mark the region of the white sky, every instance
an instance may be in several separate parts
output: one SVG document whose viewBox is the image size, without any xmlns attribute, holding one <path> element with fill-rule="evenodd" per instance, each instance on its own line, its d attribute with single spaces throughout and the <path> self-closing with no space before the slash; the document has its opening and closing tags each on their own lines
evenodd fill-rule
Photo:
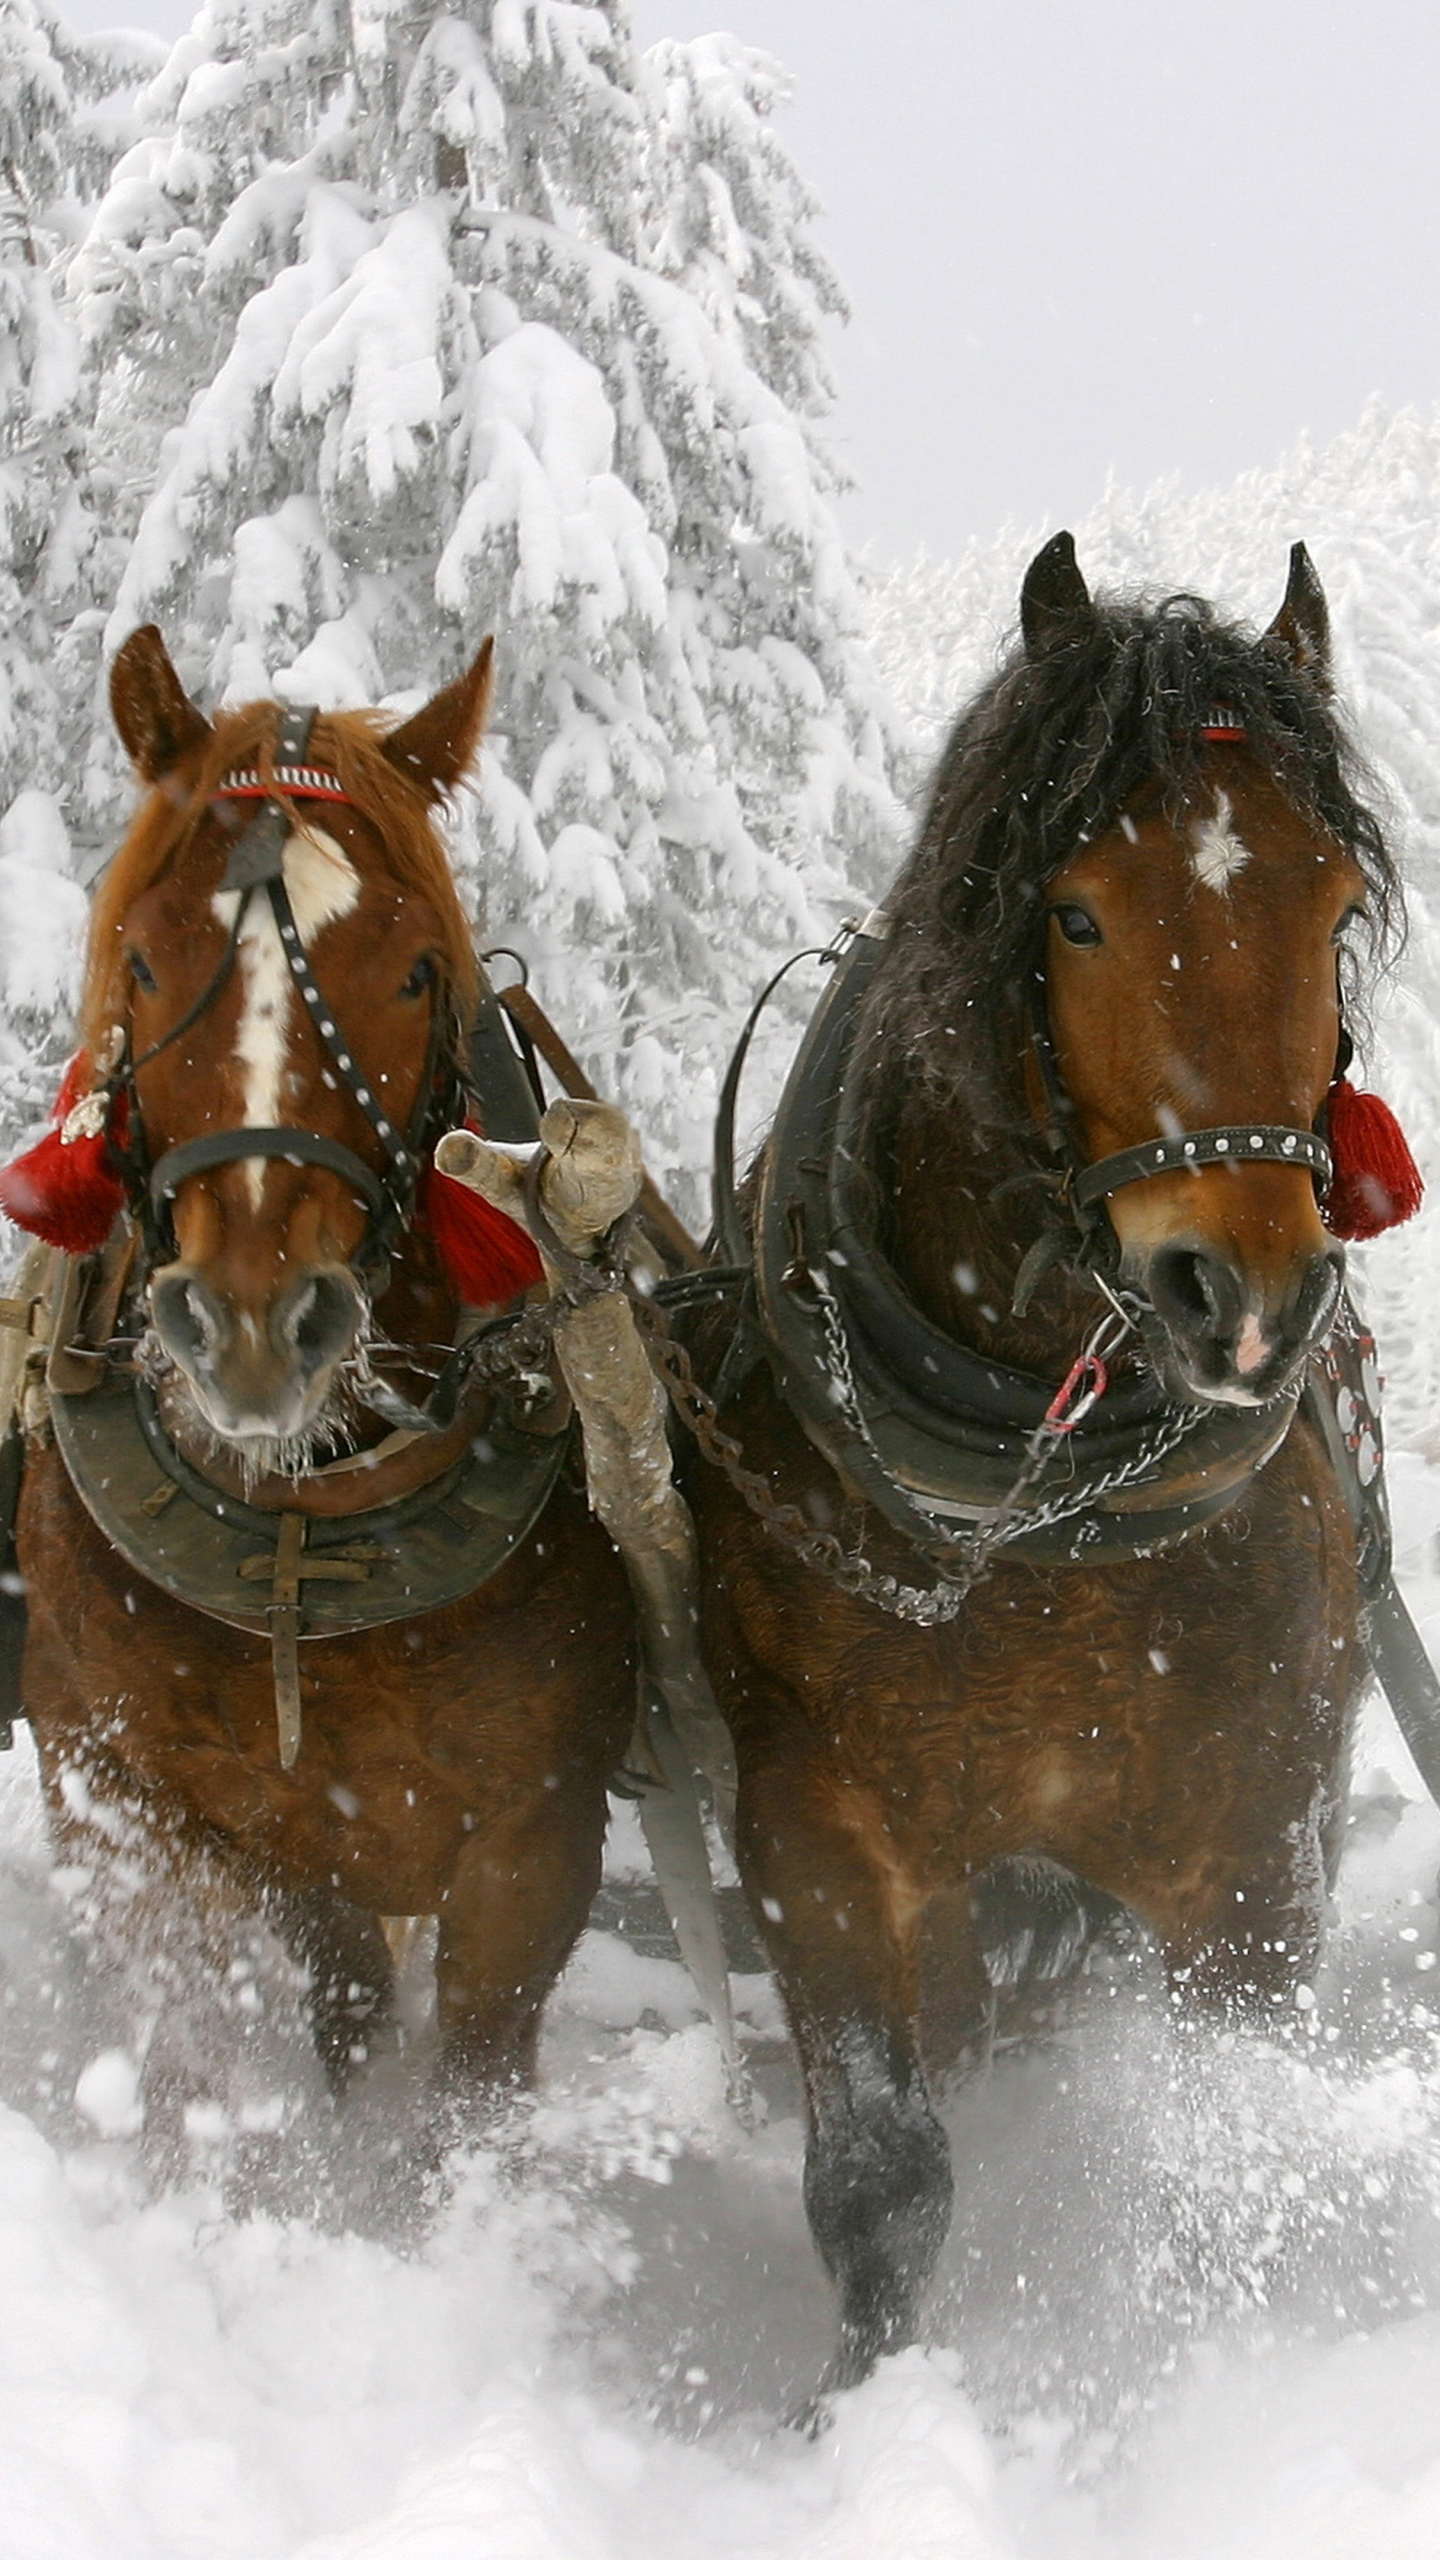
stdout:
<svg viewBox="0 0 1440 2560">
<path fill-rule="evenodd" d="M 796 87 L 782 127 L 802 170 L 829 208 L 821 235 L 853 303 L 853 325 L 837 340 L 838 440 L 863 486 L 847 509 L 852 535 L 885 551 L 950 553 L 1009 518 L 1050 530 L 1085 511 L 1111 474 L 1138 490 L 1167 472 L 1199 485 L 1272 464 L 1303 429 L 1322 441 L 1356 421 L 1368 395 L 1429 408 L 1440 396 L 1437 271 L 1440 261 L 1440 9 L 1427 0 L 951 0 L 632 0 L 639 41 L 701 33 L 720 23 L 786 62 Z M 189 20 L 183 0 L 129 0 L 124 16 L 171 34 Z M 75 23 L 113 22 L 117 0 L 70 0 Z"/>
</svg>

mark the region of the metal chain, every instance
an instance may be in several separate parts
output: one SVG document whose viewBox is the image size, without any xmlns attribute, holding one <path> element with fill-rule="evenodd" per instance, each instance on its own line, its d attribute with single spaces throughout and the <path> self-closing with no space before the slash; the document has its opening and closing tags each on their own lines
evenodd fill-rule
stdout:
<svg viewBox="0 0 1440 2560">
<path fill-rule="evenodd" d="M 622 1288 L 634 1294 L 625 1266 L 624 1252 L 634 1212 L 619 1220 L 597 1244 L 594 1259 L 586 1259 L 562 1246 L 545 1220 L 543 1233 L 535 1239 L 547 1255 L 563 1264 L 549 1297 L 475 1336 L 453 1356 L 459 1373 L 450 1398 L 454 1404 L 472 1384 L 545 1383 L 557 1328 L 568 1312 Z"/>
<path fill-rule="evenodd" d="M 1081 1398 L 1074 1413 L 1056 1412 L 1072 1382 L 1088 1372 L 1119 1339 L 1114 1323 L 1131 1330 L 1131 1319 L 1112 1297 L 1114 1314 L 1101 1318 L 1045 1419 L 1031 1436 L 1024 1463 L 1000 1503 L 969 1532 L 951 1531 L 891 1478 L 924 1535 L 923 1550 L 940 1579 L 929 1588 L 906 1584 L 808 1522 L 795 1505 L 778 1500 L 767 1479 L 744 1465 L 743 1445 L 721 1427 L 717 1405 L 695 1377 L 687 1349 L 673 1338 L 660 1308 L 630 1290 L 632 1306 L 652 1363 L 682 1423 L 777 1543 L 832 1585 L 896 1618 L 920 1625 L 951 1624 L 988 1568 L 996 1548 L 1020 1536 L 1061 1522 L 1150 1473 L 1204 1418 L 1200 1408 L 1177 1407 L 1134 1457 L 1024 1513 L 1017 1508 L 1050 1465 L 1072 1426 L 1103 1387 Z M 829 1355 L 826 1363 L 839 1410 L 878 1466 L 885 1467 L 865 1420 L 855 1383 L 843 1317 L 825 1276 L 813 1271 Z"/>
<path fill-rule="evenodd" d="M 566 1312 L 603 1294 L 623 1289 L 650 1362 L 682 1424 L 777 1544 L 833 1586 L 896 1618 L 925 1627 L 952 1623 L 1001 1545 L 1030 1531 L 1058 1523 L 1152 1471 L 1203 1418 L 1199 1409 L 1178 1408 L 1134 1457 L 1022 1514 L 1021 1503 L 1046 1472 L 1075 1423 L 1105 1389 L 1104 1357 L 1133 1326 L 1130 1316 L 1107 1288 L 1112 1308 L 1094 1329 L 1045 1418 L 1030 1437 L 1023 1464 L 1001 1501 L 969 1531 L 952 1531 L 890 1477 L 921 1533 L 921 1549 L 939 1579 L 932 1587 L 913 1586 L 878 1568 L 775 1494 L 767 1477 L 745 1465 L 743 1444 L 722 1428 L 718 1405 L 696 1377 L 688 1349 L 672 1335 L 663 1307 L 637 1287 L 624 1263 L 625 1220 L 604 1239 L 594 1260 L 561 1247 L 539 1208 L 538 1183 L 531 1180 L 527 1222 L 560 1273 L 551 1297 L 480 1338 L 464 1358 L 465 1382 L 519 1380 L 542 1373 L 552 1356 L 555 1331 Z M 826 1345 L 826 1365 L 839 1412 L 877 1466 L 884 1467 L 859 1399 L 842 1311 L 825 1274 L 812 1270 Z"/>
<path fill-rule="evenodd" d="M 946 1623 L 957 1614 L 965 1593 L 953 1586 L 926 1590 L 900 1584 L 893 1575 L 881 1574 L 862 1556 L 845 1548 L 833 1533 L 813 1527 L 795 1505 L 778 1499 L 766 1478 L 744 1464 L 743 1445 L 721 1427 L 717 1405 L 695 1376 L 688 1350 L 672 1336 L 661 1308 L 633 1291 L 630 1302 L 649 1357 L 681 1421 L 694 1437 L 703 1455 L 720 1470 L 773 1538 L 798 1560 L 849 1595 L 861 1597 L 892 1615 L 923 1624 Z"/>
<path fill-rule="evenodd" d="M 1077 1485 L 1055 1492 L 1042 1504 L 1020 1513 L 1019 1505 L 1051 1465 L 1065 1439 L 1106 1389 L 1105 1359 L 1135 1326 L 1125 1307 L 1107 1286 L 1111 1310 L 1092 1331 L 1052 1405 L 1029 1439 L 1026 1460 L 998 1505 L 971 1533 L 953 1533 L 892 1477 L 897 1492 L 920 1524 L 937 1540 L 942 1555 L 952 1548 L 983 1561 L 993 1547 L 1078 1515 L 1109 1494 L 1145 1479 L 1205 1418 L 1202 1407 L 1175 1405 L 1133 1456 Z M 883 1468 L 885 1462 L 872 1437 L 854 1379 L 842 1312 L 826 1274 L 811 1268 L 829 1353 L 828 1368 L 839 1408 L 875 1463 Z M 1062 1402 L 1072 1385 L 1083 1389 L 1075 1401 Z M 1100 1384 L 1084 1385 L 1099 1367 Z"/>
</svg>

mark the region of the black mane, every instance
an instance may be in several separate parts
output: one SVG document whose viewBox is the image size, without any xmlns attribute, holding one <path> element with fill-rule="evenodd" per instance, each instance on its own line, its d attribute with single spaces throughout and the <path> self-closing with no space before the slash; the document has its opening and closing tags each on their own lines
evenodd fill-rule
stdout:
<svg viewBox="0 0 1440 2560">
<path fill-rule="evenodd" d="M 863 1035 L 865 1054 L 878 1073 L 871 1107 L 882 1119 L 900 1067 L 966 1108 L 979 1128 L 1014 1120 L 1013 1039 L 1025 983 L 1037 965 L 1045 886 L 1080 843 L 1113 825 L 1141 785 L 1159 783 L 1178 810 L 1195 779 L 1206 721 L 1223 706 L 1296 809 L 1353 853 L 1369 885 L 1371 955 L 1394 949 L 1401 919 L 1399 883 L 1380 820 L 1361 792 L 1372 787 L 1321 686 L 1298 671 L 1284 647 L 1219 618 L 1205 601 L 1182 593 L 1156 605 L 1114 598 L 1097 602 L 1052 645 L 1033 656 L 1018 648 L 958 721 L 941 760 L 918 844 L 889 901 L 894 937 L 873 991 Z"/>
</svg>

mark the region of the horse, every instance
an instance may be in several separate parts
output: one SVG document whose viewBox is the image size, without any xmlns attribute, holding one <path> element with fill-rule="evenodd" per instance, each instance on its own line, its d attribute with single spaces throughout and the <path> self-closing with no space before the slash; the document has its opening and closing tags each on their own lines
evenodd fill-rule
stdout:
<svg viewBox="0 0 1440 2560">
<path fill-rule="evenodd" d="M 475 1112 L 472 1029 L 493 1015 L 436 821 L 477 752 L 489 695 L 491 652 L 401 724 L 362 710 L 298 716 L 271 701 L 206 717 L 189 701 L 154 628 L 122 646 L 111 674 L 113 714 L 145 796 L 96 894 L 84 989 L 84 1049 L 47 1162 L 63 1196 L 48 1207 L 11 1167 L 4 1203 L 74 1253 L 116 1226 L 104 1257 L 68 1266 L 102 1303 L 89 1329 L 60 1311 L 51 1345 L 49 1415 L 28 1442 L 15 1539 L 29 1606 L 23 1677 L 55 1843 L 97 1948 L 130 1983 L 146 2136 L 163 2162 L 194 2104 L 214 2097 L 256 1994 L 234 1952 L 270 1932 L 304 1971 L 316 2051 L 337 2094 L 371 2045 L 394 1986 L 398 1921 L 437 1917 L 438 2109 L 473 2109 L 531 2077 L 543 2001 L 579 1934 L 598 1883 L 608 1778 L 625 1748 L 633 1706 L 633 1614 L 616 1554 L 569 1476 L 560 1404 L 504 1391 L 464 1349 L 478 1309 L 510 1301 L 541 1269 L 522 1232 L 487 1209 L 482 1234 L 428 1159 L 440 1133 Z"/>
<path fill-rule="evenodd" d="M 838 2291 L 839 2339 L 822 2388 L 850 2385 L 912 2336 L 950 2214 L 953 2171 L 932 2088 L 983 2049 L 1000 1988 L 1061 1976 L 1105 1923 L 1129 1912 L 1157 1944 L 1178 2009 L 1274 2022 L 1305 2002 L 1337 1854 L 1347 1743 L 1366 1672 L 1359 1627 L 1359 1539 L 1313 1381 L 1343 1336 L 1360 1367 L 1328 1206 L 1340 1189 L 1325 1130 L 1340 1108 L 1354 1007 L 1401 921 L 1396 868 L 1332 703 L 1324 592 L 1298 544 L 1282 609 L 1263 637 L 1227 623 L 1200 599 L 1094 599 L 1062 534 L 1029 567 L 1016 647 L 952 730 L 914 852 L 883 909 L 852 930 L 745 1191 L 730 1196 L 727 1262 L 751 1265 L 749 1315 L 727 1342 L 695 1504 L 703 1554 L 705 1655 L 738 1755 L 740 1871 L 794 2031 L 809 2118 L 803 2192 L 814 2241 Z"/>
</svg>

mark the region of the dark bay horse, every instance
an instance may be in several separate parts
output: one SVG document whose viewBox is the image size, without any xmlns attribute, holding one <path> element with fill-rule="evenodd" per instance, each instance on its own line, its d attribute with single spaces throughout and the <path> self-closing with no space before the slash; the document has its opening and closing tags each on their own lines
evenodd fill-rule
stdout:
<svg viewBox="0 0 1440 2560">
<path fill-rule="evenodd" d="M 79 1882 L 99 1948 L 130 1969 L 152 2129 L 176 2131 L 188 2102 L 215 2089 L 245 2005 L 228 1973 L 236 1929 L 268 1922 L 307 1970 L 317 2046 L 335 2085 L 343 2083 L 392 1987 L 388 1919 L 437 1914 L 439 2029 L 447 2091 L 492 2090 L 529 2073 L 543 2000 L 580 1930 L 598 1880 L 607 1780 L 630 1730 L 633 1623 L 622 1571 L 579 1491 L 498 1392 L 462 1374 L 447 1415 L 417 1409 L 457 1333 L 461 1288 L 440 1244 L 428 1151 L 466 1108 L 467 1048 L 479 973 L 435 819 L 476 753 L 488 698 L 490 653 L 402 727 L 361 712 L 316 717 L 297 764 L 275 703 L 203 718 L 150 629 L 125 644 L 111 686 L 117 725 L 147 792 L 97 896 L 84 1006 L 91 1097 L 75 1113 L 76 1157 L 91 1142 L 128 1197 L 108 1260 L 119 1260 L 110 1331 L 139 1339 L 139 1384 L 100 1347 L 62 1360 L 51 1423 L 28 1446 L 18 1537 L 30 1613 L 24 1681 L 60 1858 Z M 494 1280 L 465 1294 L 506 1299 L 525 1278 L 501 1253 Z M 147 1539 L 163 1582 L 199 1585 L 199 1609 L 147 1577 Z M 85 1501 L 59 1446 L 91 1454 Z"/>
<path fill-rule="evenodd" d="M 758 1298 L 748 1378 L 726 1404 L 726 1428 L 789 1512 L 766 1523 L 709 1467 L 694 1485 L 705 1562 L 707 1657 L 738 1750 L 741 1871 L 792 2018 L 809 2106 L 805 2204 L 841 2308 L 831 2383 L 849 2383 L 909 2336 L 950 2214 L 951 2163 L 926 2078 L 975 2046 L 999 1983 L 1060 1969 L 1104 1912 L 1121 1903 L 1153 1934 L 1179 2002 L 1268 2019 L 1291 2013 L 1316 1959 L 1362 1665 L 1353 1524 L 1303 1386 L 1338 1313 L 1343 1251 L 1324 1223 L 1326 1100 L 1349 1055 L 1343 1017 L 1363 952 L 1399 920 L 1395 873 L 1330 706 L 1325 601 L 1301 546 L 1278 620 L 1257 640 L 1188 597 L 1152 609 L 1091 599 L 1063 535 L 1030 568 L 1016 653 L 956 725 L 915 851 L 887 906 L 858 930 L 798 1060 L 754 1183 L 748 1222 Z"/>
</svg>

